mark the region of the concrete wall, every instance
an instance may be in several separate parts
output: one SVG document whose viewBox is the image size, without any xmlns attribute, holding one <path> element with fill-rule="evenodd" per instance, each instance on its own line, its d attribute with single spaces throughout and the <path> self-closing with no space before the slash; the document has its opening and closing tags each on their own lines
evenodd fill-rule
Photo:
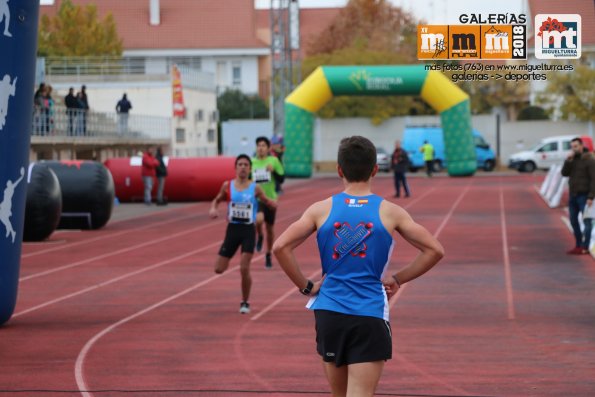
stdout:
<svg viewBox="0 0 595 397">
<path fill-rule="evenodd" d="M 272 124 L 270 120 L 265 119 L 263 120 L 231 120 L 222 123 L 222 146 L 223 154 L 229 156 L 236 156 L 243 153 L 253 156 L 255 150 L 255 139 L 260 136 L 272 137 Z"/>
<path fill-rule="evenodd" d="M 334 119 L 318 119 L 315 126 L 314 149 L 314 162 L 321 162 L 335 161 L 339 143 L 342 138 L 353 135 L 362 135 L 369 138 L 378 146 L 390 152 L 394 146 L 394 141 L 401 138 L 406 125 L 438 125 L 441 119 L 437 116 L 395 117 L 376 127 L 368 119 L 356 118 Z M 500 143 L 500 161 L 506 165 L 511 154 L 534 147 L 543 138 L 556 135 L 574 134 L 581 135 L 589 135 L 589 124 L 579 122 L 522 121 L 518 122 L 501 122 Z M 492 115 L 481 115 L 472 117 L 472 126 L 479 131 L 495 152 L 496 150 L 496 117 Z"/>
<path fill-rule="evenodd" d="M 259 77 L 258 56 L 240 56 L 232 57 L 220 56 L 218 57 L 204 57 L 201 61 L 202 70 L 206 72 L 211 73 L 215 76 L 215 81 L 220 91 L 224 91 L 226 88 L 237 89 L 248 95 L 258 94 Z M 239 85 L 233 85 L 233 66 L 239 67 L 241 72 L 241 80 Z"/>
</svg>

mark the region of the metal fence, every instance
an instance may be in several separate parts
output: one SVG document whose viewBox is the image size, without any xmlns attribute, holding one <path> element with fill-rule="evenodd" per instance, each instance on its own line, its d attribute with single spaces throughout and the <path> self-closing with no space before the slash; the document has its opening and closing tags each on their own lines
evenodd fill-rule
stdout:
<svg viewBox="0 0 595 397">
<path fill-rule="evenodd" d="M 149 58 L 124 56 L 91 56 L 89 57 L 47 57 L 38 59 L 38 68 L 42 68 L 43 72 L 38 70 L 39 78 L 43 80 L 47 76 L 53 77 L 60 76 L 76 76 L 77 82 L 92 76 L 103 76 L 104 79 L 118 76 L 143 75 L 169 75 L 173 64 L 176 64 L 181 72 L 183 85 L 188 88 L 215 91 L 214 75 L 201 70 L 202 66 L 201 57 L 153 57 Z"/>
<path fill-rule="evenodd" d="M 60 137 L 96 138 L 117 139 L 162 140 L 170 140 L 171 134 L 171 118 L 165 117 L 92 112 L 79 109 L 68 109 L 64 107 L 44 108 L 35 107 L 31 134 L 35 136 Z"/>
</svg>

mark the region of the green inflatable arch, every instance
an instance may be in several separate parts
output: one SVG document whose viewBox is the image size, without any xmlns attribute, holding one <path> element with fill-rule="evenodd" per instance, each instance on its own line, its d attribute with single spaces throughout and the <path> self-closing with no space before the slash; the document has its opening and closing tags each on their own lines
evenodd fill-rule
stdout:
<svg viewBox="0 0 595 397">
<path fill-rule="evenodd" d="M 308 177 L 312 174 L 313 138 L 313 129 L 316 112 L 335 96 L 346 95 L 372 95 L 376 96 L 397 95 L 419 95 L 440 114 L 444 137 L 449 176 L 468 176 L 474 174 L 477 164 L 472 132 L 469 101 L 469 96 L 438 71 L 426 71 L 424 65 L 401 65 L 399 66 L 331 66 L 319 67 L 285 99 L 285 137 L 286 151 L 283 159 L 287 176 Z M 357 131 L 348 131 L 345 136 L 354 135 Z"/>
</svg>

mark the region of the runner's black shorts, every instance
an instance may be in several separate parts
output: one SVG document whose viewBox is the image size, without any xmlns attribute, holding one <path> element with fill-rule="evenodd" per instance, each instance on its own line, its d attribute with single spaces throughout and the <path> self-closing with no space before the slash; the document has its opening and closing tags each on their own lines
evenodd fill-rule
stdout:
<svg viewBox="0 0 595 397">
<path fill-rule="evenodd" d="M 389 322 L 377 317 L 351 315 L 325 310 L 315 310 L 317 351 L 325 362 L 333 363 L 338 367 L 345 365 L 368 362 L 385 361 L 392 358 L 392 335 Z"/>
<path fill-rule="evenodd" d="M 267 224 L 271 224 L 271 225 L 275 224 L 276 214 L 276 209 L 272 209 L 266 206 L 266 205 L 259 201 L 258 208 L 258 212 L 262 212 L 264 216 L 264 220 Z"/>
<path fill-rule="evenodd" d="M 255 239 L 256 233 L 254 224 L 244 224 L 228 223 L 225 238 L 218 255 L 228 258 L 233 257 L 239 247 L 242 246 L 241 253 L 254 253 L 255 245 Z"/>
</svg>

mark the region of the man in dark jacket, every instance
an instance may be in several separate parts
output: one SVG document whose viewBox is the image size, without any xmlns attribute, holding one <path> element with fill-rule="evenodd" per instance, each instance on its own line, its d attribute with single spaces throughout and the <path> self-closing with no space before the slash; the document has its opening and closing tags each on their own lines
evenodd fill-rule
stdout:
<svg viewBox="0 0 595 397">
<path fill-rule="evenodd" d="M 128 132 L 128 120 L 129 112 L 132 108 L 132 103 L 128 100 L 126 92 L 124 93 L 122 99 L 117 103 L 116 108 L 119 118 L 119 134 L 124 134 Z"/>
<path fill-rule="evenodd" d="M 593 200 L 595 196 L 595 158 L 592 153 L 585 149 L 581 138 L 576 138 L 571 141 L 571 147 L 572 151 L 565 162 L 561 171 L 562 175 L 569 177 L 569 215 L 576 242 L 575 247 L 566 253 L 574 255 L 588 254 L 591 236 L 592 226 L 592 219 L 588 218 L 584 220 L 584 233 L 580 231 L 579 214 L 584 212 L 587 206 L 593 205 Z"/>
<path fill-rule="evenodd" d="M 164 157 L 163 152 L 161 147 L 158 147 L 157 150 L 156 158 L 159 164 L 156 168 L 156 176 L 158 181 L 157 198 L 157 205 L 167 205 L 167 202 L 164 198 L 163 192 L 164 192 L 165 179 L 167 176 L 167 168 L 164 161 Z"/>
<path fill-rule="evenodd" d="M 402 184 L 405 191 L 405 197 L 410 197 L 410 190 L 406 178 L 406 173 L 408 169 L 409 165 L 409 159 L 406 151 L 401 148 L 400 141 L 396 141 L 395 145 L 395 149 L 392 155 L 392 160 L 391 162 L 394 173 L 394 180 L 395 188 L 396 192 L 395 197 L 400 197 L 400 185 Z"/>
<path fill-rule="evenodd" d="M 67 109 L 68 123 L 68 135 L 70 136 L 74 135 L 75 125 L 75 119 L 77 111 L 79 107 L 79 103 L 74 93 L 74 88 L 70 86 L 69 91 L 64 100 L 65 105 Z"/>
</svg>

